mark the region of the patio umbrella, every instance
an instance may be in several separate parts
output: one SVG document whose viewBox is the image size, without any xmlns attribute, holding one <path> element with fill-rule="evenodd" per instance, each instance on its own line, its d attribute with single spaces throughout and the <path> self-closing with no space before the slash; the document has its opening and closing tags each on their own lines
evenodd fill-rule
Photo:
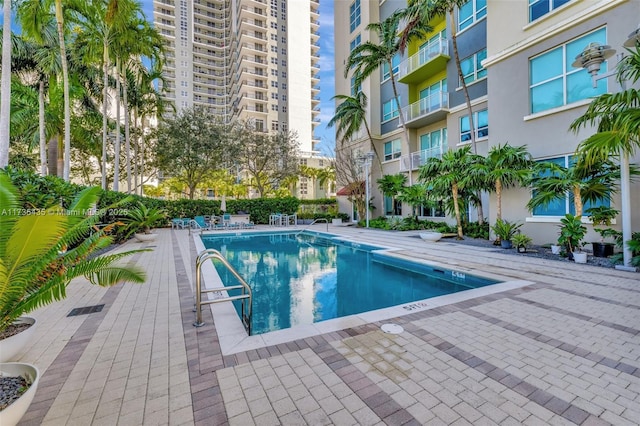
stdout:
<svg viewBox="0 0 640 426">
<path fill-rule="evenodd" d="M 226 212 L 226 195 L 222 195 L 221 204 L 221 211 Z"/>
</svg>

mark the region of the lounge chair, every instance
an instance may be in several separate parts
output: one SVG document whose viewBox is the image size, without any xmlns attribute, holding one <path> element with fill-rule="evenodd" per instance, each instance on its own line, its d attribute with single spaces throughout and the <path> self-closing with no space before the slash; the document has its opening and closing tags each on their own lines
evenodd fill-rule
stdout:
<svg viewBox="0 0 640 426">
<path fill-rule="evenodd" d="M 209 230 L 212 228 L 211 227 L 210 223 L 206 223 L 204 216 L 196 216 L 191 222 L 191 228 L 195 229 L 204 230 Z"/>
</svg>

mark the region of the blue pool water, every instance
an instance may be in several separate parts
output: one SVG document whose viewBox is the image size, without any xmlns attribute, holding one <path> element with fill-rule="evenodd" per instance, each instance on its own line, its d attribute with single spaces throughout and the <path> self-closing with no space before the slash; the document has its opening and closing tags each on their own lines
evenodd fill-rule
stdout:
<svg viewBox="0 0 640 426">
<path fill-rule="evenodd" d="M 351 315 L 493 284 L 497 282 L 455 271 L 441 269 L 411 262 L 384 255 L 378 247 L 339 240 L 327 234 L 283 232 L 275 233 L 226 234 L 207 235 L 202 237 L 205 247 L 219 250 L 253 289 L 253 311 L 252 334 L 258 334 L 302 324 L 309 324 L 329 319 Z M 216 261 L 216 268 L 226 286 L 236 284 L 236 279 Z"/>
</svg>

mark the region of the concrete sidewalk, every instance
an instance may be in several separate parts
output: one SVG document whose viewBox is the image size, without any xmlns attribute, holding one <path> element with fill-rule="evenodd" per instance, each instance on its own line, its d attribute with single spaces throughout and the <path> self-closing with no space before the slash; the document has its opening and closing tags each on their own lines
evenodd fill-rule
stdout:
<svg viewBox="0 0 640 426">
<path fill-rule="evenodd" d="M 38 320 L 35 338 L 20 359 L 35 364 L 43 374 L 35 400 L 21 423 L 27 425 L 200 424 L 205 425 L 334 424 L 338 425 L 467 424 L 638 424 L 640 411 L 640 274 L 504 254 L 494 250 L 443 242 L 427 244 L 407 233 L 330 226 L 330 231 L 361 242 L 397 247 L 396 255 L 532 282 L 530 285 L 385 320 L 405 327 L 399 336 L 382 333 L 379 321 L 224 356 L 210 310 L 204 309 L 206 326 L 195 329 L 192 293 L 195 245 L 186 230 L 160 230 L 155 243 L 128 243 L 120 249 L 152 247 L 154 251 L 138 254 L 132 261 L 149 271 L 147 283 L 102 289 L 77 280 L 68 287 L 68 298 L 32 313 Z M 67 318 L 73 308 L 104 304 L 101 312 Z"/>
</svg>

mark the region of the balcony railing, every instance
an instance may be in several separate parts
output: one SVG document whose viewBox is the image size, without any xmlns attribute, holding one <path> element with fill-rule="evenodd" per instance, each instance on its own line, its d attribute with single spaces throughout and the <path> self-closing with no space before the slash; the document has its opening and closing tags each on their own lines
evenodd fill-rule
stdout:
<svg viewBox="0 0 640 426">
<path fill-rule="evenodd" d="M 402 156 L 400 159 L 400 172 L 404 172 L 417 169 L 428 161 L 429 158 L 441 158 L 444 148 L 442 145 L 428 149 L 411 153 L 410 155 Z"/>
<path fill-rule="evenodd" d="M 410 122 L 426 116 L 434 112 L 444 109 L 448 109 L 449 105 L 449 96 L 447 92 L 438 91 L 414 103 L 403 109 L 403 113 L 405 114 L 405 120 L 408 124 Z"/>
<path fill-rule="evenodd" d="M 431 42 L 426 46 L 422 48 L 416 53 L 401 63 L 398 78 L 401 79 L 410 74 L 434 59 L 440 56 L 449 56 L 448 40 L 444 38 L 440 38 Z"/>
</svg>

